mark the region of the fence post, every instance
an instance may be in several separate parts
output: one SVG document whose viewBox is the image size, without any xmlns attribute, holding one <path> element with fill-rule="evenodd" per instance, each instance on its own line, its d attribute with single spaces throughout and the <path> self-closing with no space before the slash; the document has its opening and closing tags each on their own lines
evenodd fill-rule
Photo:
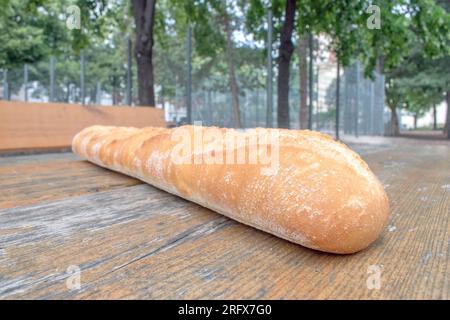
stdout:
<svg viewBox="0 0 450 320">
<path fill-rule="evenodd" d="M 85 103 L 85 59 L 84 50 L 82 50 L 80 54 L 80 90 L 81 98 L 80 96 L 81 102 L 81 104 L 84 105 Z"/>
<path fill-rule="evenodd" d="M 176 122 L 176 126 L 178 126 L 178 110 L 180 105 L 179 100 L 179 96 L 178 79 L 178 75 L 176 75 L 175 78 L 175 100 L 174 104 L 175 114 Z"/>
<path fill-rule="evenodd" d="M 259 91 L 260 90 L 256 89 L 256 105 L 255 112 L 256 110 L 255 121 L 255 127 L 259 127 L 259 123 L 260 121 L 259 116 L 260 118 L 259 105 L 260 100 L 259 97 Z"/>
<path fill-rule="evenodd" d="M 371 135 L 375 135 L 374 122 L 376 118 L 375 105 L 375 91 L 374 93 L 375 88 L 375 84 L 374 80 L 370 80 L 370 114 L 369 131 Z"/>
<path fill-rule="evenodd" d="M 379 117 L 380 119 L 380 132 L 383 132 L 384 135 L 384 117 L 385 97 L 385 78 L 384 74 L 380 74 L 380 92 L 380 98 L 381 102 L 379 108 L 380 106 L 380 110 L 381 116 Z"/>
<path fill-rule="evenodd" d="M 99 82 L 97 82 L 96 93 L 96 103 L 99 105 L 101 105 L 101 83 Z"/>
<path fill-rule="evenodd" d="M 209 125 L 212 125 L 213 123 L 213 113 L 212 102 L 211 91 L 209 88 L 207 91 L 207 99 L 208 117 Z"/>
<path fill-rule="evenodd" d="M 354 121 L 355 137 L 358 137 L 358 125 L 359 115 L 360 95 L 360 65 L 359 60 L 357 60 L 356 65 L 356 79 L 355 92 L 356 96 L 354 116 Z"/>
<path fill-rule="evenodd" d="M 50 73 L 50 84 L 49 97 L 49 101 L 52 102 L 54 101 L 55 85 L 55 58 L 52 54 L 52 56 L 50 56 L 49 75 Z"/>
<path fill-rule="evenodd" d="M 9 91 L 8 74 L 8 69 L 5 68 L 3 71 L 3 99 L 5 100 L 9 100 Z"/>
<path fill-rule="evenodd" d="M 128 35 L 127 40 L 127 82 L 126 86 L 127 90 L 126 95 L 126 104 L 129 106 L 133 105 L 132 104 L 132 54 L 132 41 L 130 37 Z"/>
<path fill-rule="evenodd" d="M 317 65 L 316 70 L 316 80 L 315 78 L 316 84 L 316 94 L 315 98 L 316 102 L 316 118 L 315 116 L 316 122 L 316 130 L 319 131 L 320 131 L 320 114 L 319 95 L 319 65 Z"/>
<path fill-rule="evenodd" d="M 192 124 L 192 30 L 191 25 L 188 26 L 187 35 L 187 85 L 186 89 L 187 115 L 187 120 L 188 124 Z"/>
<path fill-rule="evenodd" d="M 353 134 L 352 118 L 352 114 L 354 98 L 353 95 L 354 90 L 350 90 L 355 86 L 352 87 L 352 81 L 354 82 L 353 75 L 354 77 L 354 66 L 353 64 L 344 69 L 344 79 L 343 77 L 344 85 L 344 91 L 345 97 L 344 102 L 342 106 L 343 110 L 343 116 L 344 114 L 343 120 L 344 134 Z"/>
<path fill-rule="evenodd" d="M 271 128 L 273 125 L 273 63 L 272 52 L 273 30 L 273 20 L 272 11 L 273 10 L 269 9 L 268 14 L 268 25 L 267 48 L 267 88 L 266 92 L 267 96 L 266 101 L 267 105 L 266 116 L 266 127 Z"/>
<path fill-rule="evenodd" d="M 312 127 L 313 101 L 313 75 L 314 77 L 313 70 L 313 36 L 311 32 L 309 34 L 309 87 L 309 100 L 308 121 L 308 129 L 312 131 Z"/>
<path fill-rule="evenodd" d="M 339 119 L 340 109 L 340 64 L 338 58 L 337 60 L 337 68 L 336 87 L 336 109 L 335 128 L 335 139 L 338 140 L 339 140 L 339 125 L 340 117 Z"/>
<path fill-rule="evenodd" d="M 24 99 L 27 103 L 28 99 L 28 64 L 25 63 L 24 66 Z"/>
</svg>

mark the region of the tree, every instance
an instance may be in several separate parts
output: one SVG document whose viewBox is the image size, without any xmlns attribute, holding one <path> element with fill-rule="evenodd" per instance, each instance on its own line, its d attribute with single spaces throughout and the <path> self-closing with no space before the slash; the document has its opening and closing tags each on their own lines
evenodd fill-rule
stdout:
<svg viewBox="0 0 450 320">
<path fill-rule="evenodd" d="M 135 48 L 135 57 L 137 62 L 138 80 L 138 101 L 139 105 L 155 107 L 154 77 L 153 56 L 154 37 L 153 33 L 155 16 L 155 8 L 156 0 L 133 0 L 132 3 L 136 29 Z"/>
<path fill-rule="evenodd" d="M 184 11 L 188 16 L 187 20 L 194 25 L 194 37 L 196 41 L 198 55 L 205 57 L 210 56 L 214 58 L 223 55 L 227 64 L 228 84 L 231 95 L 234 127 L 241 128 L 241 120 L 239 98 L 239 87 L 236 72 L 236 62 L 234 57 L 236 49 L 233 39 L 233 32 L 236 28 L 237 19 L 234 13 L 236 5 L 233 1 L 213 0 L 207 1 L 199 1 L 188 5 L 184 4 Z M 215 27 L 220 25 L 220 28 Z"/>
<path fill-rule="evenodd" d="M 413 113 L 418 117 L 428 111 L 432 106 L 441 102 L 450 88 L 450 66 L 446 57 L 435 59 L 425 56 L 420 44 L 416 44 L 408 55 L 404 58 L 402 63 L 395 67 L 390 69 L 386 74 L 387 80 L 386 92 L 388 105 L 391 110 L 392 119 L 391 120 L 393 128 L 391 134 L 395 135 L 399 135 L 398 124 L 398 119 L 396 118 L 397 108 L 403 108 Z"/>
<path fill-rule="evenodd" d="M 55 55 L 64 54 L 71 45 L 72 38 L 61 16 L 62 9 L 63 9 L 66 1 L 19 1 L 5 0 L 2 4 L 2 10 L 0 13 L 0 28 L 5 31 L 0 34 L 0 68 L 5 69 L 19 69 L 19 73 L 13 72 L 9 72 L 8 78 L 10 86 L 10 93 L 18 92 L 22 85 L 22 66 L 28 63 L 30 79 L 38 80 L 41 84 L 48 83 L 48 59 L 50 55 Z"/>
<path fill-rule="evenodd" d="M 80 95 L 76 89 L 79 85 L 80 79 L 80 51 L 84 50 L 86 63 L 85 76 L 85 84 L 87 96 L 90 102 L 96 101 L 97 89 L 97 84 L 101 85 L 102 89 L 112 92 L 113 103 L 117 102 L 118 95 L 117 90 L 120 85 L 120 79 L 124 78 L 125 72 L 124 66 L 125 56 L 123 31 L 125 27 L 124 13 L 129 9 L 119 0 L 110 1 L 107 7 L 105 1 L 79 0 L 75 2 L 79 7 L 81 12 L 81 29 L 69 30 L 66 25 L 66 9 L 70 1 L 46 1 L 44 6 L 37 7 L 43 22 L 39 26 L 44 32 L 44 42 L 49 47 L 44 58 L 37 64 L 30 66 L 30 78 L 37 81 L 41 88 L 35 93 L 45 92 L 49 86 L 49 56 L 53 56 L 56 60 L 55 71 L 55 100 L 60 101 L 72 102 L 79 101 Z"/>
<path fill-rule="evenodd" d="M 386 94 L 388 106 L 391 110 L 391 123 L 392 127 L 391 134 L 395 135 L 399 134 L 397 114 L 397 108 L 409 105 L 406 96 L 409 92 L 407 79 L 413 77 L 419 73 L 434 59 L 448 55 L 450 51 L 449 41 L 450 33 L 450 15 L 446 14 L 444 9 L 431 0 L 417 0 L 411 1 L 400 7 L 388 1 L 384 1 L 380 4 L 382 21 L 382 27 L 374 33 L 366 32 L 362 38 L 364 48 L 370 51 L 365 60 L 367 72 L 376 65 L 379 71 L 386 74 Z M 415 56 L 417 58 L 429 59 L 425 64 L 418 65 L 413 69 L 414 63 L 411 58 Z"/>
<path fill-rule="evenodd" d="M 48 49 L 44 40 L 45 38 L 44 31 L 41 26 L 45 21 L 42 16 L 37 14 L 37 6 L 35 2 L 15 1 L 8 0 L 2 3 L 2 9 L 0 13 L 0 29 L 4 31 L 0 33 L 0 68 L 7 68 L 33 62 L 38 61 L 44 57 Z"/>
<path fill-rule="evenodd" d="M 240 128 L 241 126 L 241 121 L 239 103 L 239 97 L 238 88 L 235 71 L 235 67 L 233 51 L 234 49 L 232 37 L 232 30 L 231 26 L 230 17 L 228 10 L 225 6 L 222 10 L 222 17 L 221 21 L 226 35 L 226 53 L 228 65 L 230 86 L 232 97 L 233 114 L 234 118 L 235 127 Z"/>
<path fill-rule="evenodd" d="M 289 51 L 293 50 L 292 39 L 295 30 L 300 39 L 300 87 L 301 104 L 300 109 L 301 128 L 305 128 L 308 121 L 307 117 L 306 96 L 307 89 L 305 56 L 306 52 L 306 36 L 312 33 L 316 34 L 325 33 L 330 35 L 333 40 L 331 48 L 335 50 L 343 65 L 348 65 L 351 56 L 356 57 L 358 51 L 354 49 L 362 33 L 355 27 L 358 23 L 362 25 L 361 14 L 365 3 L 356 0 L 344 1 L 318 1 L 310 0 L 296 1 L 272 0 L 270 4 L 274 13 L 275 23 L 275 32 L 279 35 L 280 45 L 278 60 L 279 71 L 278 76 L 278 126 L 283 127 L 289 127 L 289 116 L 288 107 L 289 81 L 285 74 L 289 75 L 290 56 Z M 262 28 L 264 24 L 264 4 L 262 0 L 253 0 L 248 7 L 247 14 L 247 25 L 249 30 L 257 35 L 258 39 L 263 39 L 264 32 Z M 285 12 L 287 19 L 283 19 L 283 7 Z M 298 11 L 298 18 L 295 20 L 295 11 Z"/>
<path fill-rule="evenodd" d="M 295 24 L 296 0 L 286 0 L 284 19 L 280 35 L 280 41 L 278 63 L 278 72 L 277 89 L 278 93 L 277 97 L 278 101 L 278 127 L 283 128 L 289 128 L 289 89 L 290 67 L 291 56 L 294 50 L 294 46 L 292 42 L 292 35 L 294 30 Z"/>
<path fill-rule="evenodd" d="M 377 67 L 379 72 L 386 72 L 398 65 L 409 51 L 411 34 L 416 36 L 416 40 L 423 44 L 424 52 L 430 56 L 437 56 L 448 52 L 448 41 L 449 19 L 445 12 L 431 0 L 398 1 L 382 0 L 377 2 L 381 17 L 381 29 L 368 29 L 367 24 L 370 14 L 367 10 L 371 2 L 354 0 L 344 1 L 309 1 L 305 0 L 296 2 L 300 17 L 294 21 L 297 25 L 298 34 L 303 35 L 312 32 L 316 34 L 324 33 L 329 35 L 332 39 L 330 48 L 335 51 L 339 62 L 344 67 L 350 63 L 352 59 L 359 58 L 364 64 L 366 76 L 372 76 L 373 70 Z M 247 13 L 249 29 L 256 34 L 261 34 L 264 18 L 264 4 L 262 0 L 252 0 Z M 284 102 L 287 101 L 286 90 L 281 90 L 278 99 L 282 104 L 278 106 L 281 115 L 279 119 L 284 125 L 288 120 Z M 273 9 L 275 18 L 279 21 L 281 15 L 279 7 L 290 2 L 279 0 L 272 0 L 271 5 Z M 280 33 L 280 38 L 292 36 L 288 29 L 283 30 L 278 27 L 274 29 Z M 279 73 L 284 74 L 286 65 Z"/>
<path fill-rule="evenodd" d="M 262 65 L 262 51 L 255 47 L 250 47 L 248 43 L 238 42 L 234 35 L 236 31 L 242 31 L 242 17 L 240 0 L 205 0 L 193 1 L 178 0 L 170 2 L 170 15 L 175 22 L 175 31 L 185 36 L 187 25 L 191 26 L 193 30 L 194 46 L 194 65 L 193 76 L 196 83 L 206 81 L 199 86 L 206 90 L 217 89 L 217 90 L 231 93 L 231 111 L 232 127 L 242 127 L 240 98 L 243 93 L 244 86 L 251 82 L 248 76 L 252 77 L 255 73 L 249 71 L 245 66 L 258 64 L 259 69 Z"/>
<path fill-rule="evenodd" d="M 409 87 L 408 98 L 412 105 L 411 107 L 407 106 L 408 110 L 416 111 L 419 116 L 433 107 L 435 112 L 435 106 L 444 100 L 448 102 L 447 98 L 447 94 L 450 90 L 450 66 L 446 58 L 434 59 L 428 59 L 421 57 L 415 57 L 416 61 L 415 61 L 418 71 L 412 76 L 405 80 L 406 84 Z M 447 130 L 448 126 L 448 119 L 444 126 L 444 130 Z M 434 119 L 434 127 L 436 130 L 436 119 Z M 434 117 L 437 115 L 434 111 Z M 448 131 L 444 132 L 448 135 Z"/>
</svg>

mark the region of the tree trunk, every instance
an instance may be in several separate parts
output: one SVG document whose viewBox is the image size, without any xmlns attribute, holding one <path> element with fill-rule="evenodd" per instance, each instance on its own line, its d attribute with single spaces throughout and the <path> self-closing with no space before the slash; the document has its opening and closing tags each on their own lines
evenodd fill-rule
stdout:
<svg viewBox="0 0 450 320">
<path fill-rule="evenodd" d="M 299 58 L 299 82 L 300 104 L 300 112 L 299 117 L 300 129 L 308 129 L 308 116 L 307 93 L 307 54 L 308 36 L 302 36 L 299 40 L 298 50 Z"/>
<path fill-rule="evenodd" d="M 231 29 L 229 17 L 226 12 L 223 21 L 224 27 L 226 35 L 226 51 L 228 67 L 230 88 L 232 96 L 232 105 L 233 111 L 234 125 L 237 129 L 241 127 L 241 122 L 239 104 L 238 87 L 235 72 L 235 68 L 233 56 L 232 29 Z"/>
<path fill-rule="evenodd" d="M 446 135 L 447 139 L 450 139 L 450 90 L 446 92 L 446 96 L 447 112 L 445 128 L 446 130 Z"/>
<path fill-rule="evenodd" d="M 437 130 L 437 111 L 436 106 L 437 105 L 433 104 L 433 130 Z"/>
<path fill-rule="evenodd" d="M 290 62 L 294 47 L 291 39 L 294 27 L 295 19 L 296 0 L 286 0 L 285 15 L 285 19 L 281 30 L 280 39 L 279 55 L 278 62 L 279 68 L 277 88 L 278 92 L 278 110 L 277 119 L 279 128 L 289 128 L 289 94 Z"/>
<path fill-rule="evenodd" d="M 137 63 L 138 85 L 138 104 L 144 106 L 148 106 L 155 107 L 154 79 L 153 65 L 152 61 L 154 40 L 153 39 L 153 32 L 155 8 L 156 0 L 133 0 L 132 5 L 136 28 L 135 54 Z"/>
<path fill-rule="evenodd" d="M 414 117 L 414 130 L 418 129 L 417 128 L 417 122 L 418 118 L 417 114 L 414 114 L 413 119 Z"/>
<path fill-rule="evenodd" d="M 398 119 L 396 109 L 395 107 L 390 107 L 391 111 L 391 135 L 393 136 L 397 136 L 400 134 L 399 127 Z"/>
<path fill-rule="evenodd" d="M 116 105 L 117 103 L 116 81 L 116 77 L 117 76 L 113 75 L 112 88 L 112 105 Z"/>
</svg>

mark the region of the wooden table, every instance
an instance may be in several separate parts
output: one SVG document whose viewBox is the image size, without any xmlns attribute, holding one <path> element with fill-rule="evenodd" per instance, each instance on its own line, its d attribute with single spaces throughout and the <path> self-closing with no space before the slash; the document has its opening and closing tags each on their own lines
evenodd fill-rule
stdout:
<svg viewBox="0 0 450 320">
<path fill-rule="evenodd" d="M 0 299 L 25 298 L 63 299 L 106 298 L 185 299 L 189 298 L 312 299 L 363 299 L 370 298 L 419 299 L 424 298 L 449 299 L 450 193 L 450 143 L 396 139 L 373 145 L 353 145 L 363 156 L 382 181 L 391 199 L 392 215 L 390 223 L 379 240 L 366 250 L 352 255 L 333 255 L 310 250 L 233 221 L 218 214 L 123 175 L 100 168 L 67 153 L 0 157 Z"/>
</svg>

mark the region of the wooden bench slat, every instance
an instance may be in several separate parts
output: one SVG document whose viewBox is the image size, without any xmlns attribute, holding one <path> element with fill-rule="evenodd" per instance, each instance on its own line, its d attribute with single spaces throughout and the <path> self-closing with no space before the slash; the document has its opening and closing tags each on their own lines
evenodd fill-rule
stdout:
<svg viewBox="0 0 450 320">
<path fill-rule="evenodd" d="M 105 106 L 91 105 L 85 106 L 63 103 L 44 103 L 9 101 L 0 101 L 0 147 L 0 151 L 27 150 L 62 148 L 70 147 L 74 135 L 84 128 L 93 125 L 107 125 L 140 127 L 153 126 L 161 127 L 166 126 L 163 109 L 147 107 Z"/>
<path fill-rule="evenodd" d="M 51 162 L 43 162 L 27 163 L 9 166 L 0 166 L 0 176 L 2 181 L 0 185 L 0 208 L 7 208 L 33 204 L 41 202 L 65 198 L 85 194 L 89 194 L 98 192 L 141 184 L 143 183 L 136 179 L 98 167 L 86 161 L 53 161 Z"/>
<path fill-rule="evenodd" d="M 66 276 L 66 268 L 72 265 L 78 265 L 82 269 L 85 281 L 96 279 L 102 275 L 142 257 L 154 251 L 163 251 L 195 235 L 199 237 L 216 225 L 226 221 L 225 217 L 147 185 L 140 185 L 123 189 L 103 192 L 36 205 L 0 210 L 0 241 L 1 245 L 0 264 L 0 298 L 17 295 L 46 296 L 45 289 L 52 284 L 57 285 L 58 290 L 52 287 L 51 292 L 63 294 L 68 291 L 61 279 Z"/>
<path fill-rule="evenodd" d="M 367 298 L 420 299 L 424 298 L 449 299 L 450 179 L 450 146 L 443 145 L 429 146 L 401 145 L 387 150 L 366 153 L 365 158 L 385 186 L 391 200 L 392 216 L 390 223 L 378 241 L 360 253 L 342 256 L 323 253 L 310 250 L 233 221 L 194 204 L 144 184 L 105 192 L 99 192 L 43 203 L 0 210 L 0 298 L 244 298 L 363 299 Z M 68 277 L 67 268 L 70 264 L 81 267 L 81 290 L 71 290 L 65 285 Z M 381 269 L 381 288 L 372 290 L 367 287 L 371 265 Z M 79 175 L 87 183 L 92 173 L 90 169 Z M 61 168 L 51 179 L 57 179 L 65 172 L 63 164 Z M 47 170 L 53 170 L 55 165 L 50 163 Z M 102 175 L 114 174 L 105 170 Z"/>
<path fill-rule="evenodd" d="M 5 155 L 2 153 L 0 153 L 0 167 L 11 167 L 16 165 L 25 164 L 44 164 L 50 162 L 55 162 L 66 161 L 64 162 L 73 161 L 79 161 L 83 159 L 74 153 L 65 151 L 65 152 L 42 153 L 22 154 Z"/>
</svg>

